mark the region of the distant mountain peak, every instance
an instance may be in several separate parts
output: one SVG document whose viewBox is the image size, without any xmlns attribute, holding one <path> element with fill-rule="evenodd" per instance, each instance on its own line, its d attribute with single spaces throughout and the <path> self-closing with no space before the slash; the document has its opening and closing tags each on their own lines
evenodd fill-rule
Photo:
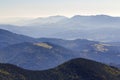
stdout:
<svg viewBox="0 0 120 80">
<path fill-rule="evenodd" d="M 66 16 L 57 15 L 55 16 L 51 16 L 47 18 L 68 18 Z"/>
<path fill-rule="evenodd" d="M 55 16 L 43 17 L 39 17 L 33 20 L 28 21 L 24 24 L 28 23 L 26 24 L 31 26 L 32 25 L 36 26 L 37 25 L 51 24 L 55 23 L 68 19 L 68 18 L 64 16 L 57 15 Z"/>
</svg>

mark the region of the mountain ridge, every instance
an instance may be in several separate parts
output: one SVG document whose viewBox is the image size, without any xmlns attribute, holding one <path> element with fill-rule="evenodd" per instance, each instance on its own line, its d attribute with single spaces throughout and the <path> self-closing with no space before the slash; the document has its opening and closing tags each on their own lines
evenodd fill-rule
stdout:
<svg viewBox="0 0 120 80">
<path fill-rule="evenodd" d="M 56 20 L 50 19 L 48 17 L 48 22 L 53 22 L 51 23 L 40 24 L 42 23 L 38 20 L 37 25 L 35 24 L 33 24 L 34 26 L 31 25 L 18 27 L 19 26 L 5 25 L 0 25 L 0 28 L 9 30 L 16 33 L 25 35 L 38 38 L 39 37 L 49 37 L 54 38 L 71 39 L 75 39 L 79 38 L 86 39 L 90 39 L 96 41 L 111 42 L 115 42 L 119 41 L 120 37 L 118 36 L 119 32 L 120 21 L 120 17 L 114 17 L 106 15 L 96 15 L 88 16 L 84 16 L 76 15 L 78 16 L 74 16 L 71 18 L 60 19 L 60 21 L 56 22 Z M 47 17 L 45 20 L 41 20 L 42 22 L 46 21 Z M 30 24 L 32 23 L 34 22 L 30 22 Z M 99 36 L 101 37 L 98 37 Z"/>
</svg>

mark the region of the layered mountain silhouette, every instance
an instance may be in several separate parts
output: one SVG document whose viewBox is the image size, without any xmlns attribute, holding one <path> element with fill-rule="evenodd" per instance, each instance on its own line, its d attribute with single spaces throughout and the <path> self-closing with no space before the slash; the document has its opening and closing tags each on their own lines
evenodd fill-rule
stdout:
<svg viewBox="0 0 120 80">
<path fill-rule="evenodd" d="M 120 80 L 120 45 L 119 38 L 120 40 L 119 32 L 120 28 L 118 27 L 120 24 L 120 17 L 113 17 L 105 15 L 87 16 L 83 16 L 77 15 L 70 18 L 69 18 L 62 16 L 53 16 L 46 18 L 38 18 L 33 20 L 29 20 L 22 23 L 23 26 L 3 25 L 2 23 L 0 26 L 0 80 Z M 42 37 L 52 37 L 50 38 L 40 38 Z M 30 36 L 32 37 L 27 37 Z"/>
<path fill-rule="evenodd" d="M 19 68 L 19 67 L 13 65 L 7 64 L 0 64 L 0 79 L 3 80 L 49 80 L 47 79 L 52 80 L 120 80 L 120 70 L 116 69 L 117 68 L 112 67 L 96 62 L 89 60 L 78 58 L 79 59 L 74 59 L 67 62 L 55 68 L 47 70 L 41 71 L 31 71 Z"/>
<path fill-rule="evenodd" d="M 20 26 L 22 27 L 17 26 L 7 25 L 0 25 L 0 28 L 9 30 L 16 33 L 25 35 L 33 37 L 50 37 L 54 38 L 71 39 L 77 39 L 79 38 L 92 40 L 96 41 L 113 42 L 118 42 L 120 38 L 119 33 L 120 27 L 119 29 L 120 23 L 120 17 L 114 17 L 106 15 L 102 15 L 84 16 L 76 15 L 70 18 L 67 18 L 63 16 L 54 16 L 46 18 L 39 18 L 28 21 L 26 21 L 22 24 L 27 24 L 29 25 Z"/>
<path fill-rule="evenodd" d="M 115 44 L 111 43 L 104 43 L 93 41 L 88 40 L 84 39 L 68 40 L 59 39 L 53 38 L 43 38 L 37 39 L 21 35 L 17 34 L 4 30 L 1 29 L 0 32 L 1 33 L 0 36 L 1 40 L 0 41 L 0 62 L 3 63 L 9 63 L 14 64 L 18 66 L 22 67 L 26 69 L 41 70 L 45 69 L 52 68 L 70 59 L 74 58 L 78 58 L 80 57 L 90 59 L 101 62 L 106 64 L 110 64 L 111 66 L 111 62 L 115 66 L 119 68 L 120 60 L 119 56 L 120 54 L 119 46 Z"/>
</svg>

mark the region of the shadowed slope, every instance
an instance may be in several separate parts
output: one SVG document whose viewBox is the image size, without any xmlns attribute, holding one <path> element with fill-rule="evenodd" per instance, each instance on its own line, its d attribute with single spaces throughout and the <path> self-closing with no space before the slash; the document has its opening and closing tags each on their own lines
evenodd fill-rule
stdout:
<svg viewBox="0 0 120 80">
<path fill-rule="evenodd" d="M 84 59 L 78 58 L 80 59 L 74 59 L 67 62 L 55 68 L 49 70 L 41 71 L 30 71 L 22 69 L 12 65 L 6 64 L 0 64 L 0 79 L 3 80 L 12 80 L 10 79 L 15 80 L 120 80 L 120 70 L 111 67 L 100 63 Z"/>
</svg>

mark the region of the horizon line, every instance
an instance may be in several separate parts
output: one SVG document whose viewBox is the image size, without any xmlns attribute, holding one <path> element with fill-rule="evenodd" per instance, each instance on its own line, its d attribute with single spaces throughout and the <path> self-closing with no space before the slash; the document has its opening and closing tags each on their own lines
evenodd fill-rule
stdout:
<svg viewBox="0 0 120 80">
<path fill-rule="evenodd" d="M 120 17 L 120 16 L 116 15 L 103 14 L 76 14 L 69 16 L 65 15 L 61 15 L 60 14 L 56 15 L 52 15 L 40 16 L 4 16 L 6 17 L 0 16 L 0 18 L 45 18 L 58 16 L 62 16 L 70 18 L 76 16 L 97 16 L 101 15 L 115 17 Z"/>
</svg>

